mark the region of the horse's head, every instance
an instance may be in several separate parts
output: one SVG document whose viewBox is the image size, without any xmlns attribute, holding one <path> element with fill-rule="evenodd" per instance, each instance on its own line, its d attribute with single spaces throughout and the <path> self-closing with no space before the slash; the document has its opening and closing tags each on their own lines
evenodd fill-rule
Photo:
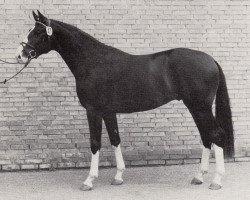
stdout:
<svg viewBox="0 0 250 200">
<path fill-rule="evenodd" d="M 33 10 L 33 16 L 35 20 L 35 26 L 31 29 L 30 29 L 28 34 L 25 40 L 21 42 L 21 43 L 17 50 L 16 58 L 19 63 L 26 63 L 28 60 L 39 57 L 42 54 L 48 53 L 52 48 L 51 38 L 53 34 L 53 31 L 51 27 L 51 21 L 48 19 L 38 11 L 38 16 Z"/>
</svg>

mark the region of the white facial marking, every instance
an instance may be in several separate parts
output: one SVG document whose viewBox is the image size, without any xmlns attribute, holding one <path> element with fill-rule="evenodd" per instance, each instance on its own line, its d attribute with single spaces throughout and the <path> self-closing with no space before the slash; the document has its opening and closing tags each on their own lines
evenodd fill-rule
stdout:
<svg viewBox="0 0 250 200">
<path fill-rule="evenodd" d="M 15 56 L 17 61 L 22 64 L 27 62 L 28 60 L 28 59 L 23 53 L 23 47 L 24 46 L 20 45 L 19 46 L 17 49 L 16 54 Z M 22 42 L 27 43 L 28 43 L 28 36 L 31 31 L 35 28 L 35 27 L 36 26 L 32 27 L 29 31 L 28 35 L 24 38 Z"/>
<path fill-rule="evenodd" d="M 18 47 L 16 52 L 16 56 L 15 56 L 18 62 L 22 64 L 22 63 L 26 63 L 28 60 L 28 58 L 24 55 L 23 50 L 23 46 L 22 45 L 18 45 L 20 46 Z M 23 41 L 21 41 L 27 43 L 28 41 L 28 37 L 25 37 Z"/>
</svg>

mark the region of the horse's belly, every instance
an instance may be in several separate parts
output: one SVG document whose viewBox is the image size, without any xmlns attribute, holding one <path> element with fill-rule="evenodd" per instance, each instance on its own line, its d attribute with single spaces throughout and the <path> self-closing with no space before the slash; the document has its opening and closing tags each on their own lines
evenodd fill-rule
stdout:
<svg viewBox="0 0 250 200">
<path fill-rule="evenodd" d="M 111 110 L 116 113 L 128 113 L 144 111 L 154 109 L 163 105 L 175 99 L 176 99 L 176 95 L 169 95 L 167 96 L 156 96 L 153 98 L 148 98 L 136 99 L 130 98 L 132 99 L 126 99 L 118 101 L 114 101 L 107 106 L 107 110 Z"/>
</svg>

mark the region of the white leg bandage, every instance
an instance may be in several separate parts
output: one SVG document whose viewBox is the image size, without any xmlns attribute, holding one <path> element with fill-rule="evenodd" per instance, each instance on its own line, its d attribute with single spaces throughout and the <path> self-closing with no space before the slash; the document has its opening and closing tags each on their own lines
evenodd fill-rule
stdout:
<svg viewBox="0 0 250 200">
<path fill-rule="evenodd" d="M 98 151 L 94 154 L 92 154 L 91 162 L 90 171 L 88 176 L 84 183 L 86 185 L 90 187 L 93 187 L 93 182 L 96 177 L 98 177 L 98 173 L 99 157 L 99 151 Z"/>
<path fill-rule="evenodd" d="M 213 182 L 219 185 L 221 185 L 221 180 L 222 176 L 226 173 L 225 172 L 224 157 L 223 150 L 222 148 L 214 144 L 215 155 L 216 165 L 216 172 Z"/>
<path fill-rule="evenodd" d="M 210 149 L 206 148 L 203 145 L 202 155 L 200 168 L 198 172 L 195 176 L 196 178 L 202 182 L 203 182 L 203 175 L 208 172 L 209 165 Z"/>
<path fill-rule="evenodd" d="M 116 180 L 120 180 L 123 181 L 122 176 L 123 173 L 125 169 L 125 166 L 121 150 L 120 144 L 116 147 L 113 146 L 115 153 L 116 162 L 117 166 L 117 172 L 115 178 Z"/>
<path fill-rule="evenodd" d="M 209 165 L 210 149 L 208 148 L 203 147 L 203 149 L 201 161 L 201 167 L 200 169 L 202 173 L 204 173 L 208 172 L 209 166 Z"/>
</svg>

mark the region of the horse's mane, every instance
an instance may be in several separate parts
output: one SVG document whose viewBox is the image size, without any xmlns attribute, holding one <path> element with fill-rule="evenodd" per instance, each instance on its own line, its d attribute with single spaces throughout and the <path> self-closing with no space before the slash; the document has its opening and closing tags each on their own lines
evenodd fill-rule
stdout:
<svg viewBox="0 0 250 200">
<path fill-rule="evenodd" d="M 78 28 L 77 27 L 67 23 L 55 20 L 52 20 L 61 26 L 66 29 L 71 33 L 75 33 L 74 32 L 78 34 L 79 34 L 80 37 L 81 35 L 93 41 L 106 46 L 106 45 L 95 38 L 89 34 Z"/>
<path fill-rule="evenodd" d="M 127 53 L 126 53 L 121 50 L 111 46 L 105 44 L 101 42 L 89 34 L 78 28 L 77 27 L 67 23 L 55 20 L 51 20 L 53 21 L 65 30 L 70 34 L 74 34 L 76 38 L 78 38 L 80 41 L 82 38 L 86 39 L 87 37 L 88 41 L 90 41 L 96 44 L 98 44 L 103 51 L 114 52 L 118 53 L 122 53 L 129 54 Z"/>
</svg>

